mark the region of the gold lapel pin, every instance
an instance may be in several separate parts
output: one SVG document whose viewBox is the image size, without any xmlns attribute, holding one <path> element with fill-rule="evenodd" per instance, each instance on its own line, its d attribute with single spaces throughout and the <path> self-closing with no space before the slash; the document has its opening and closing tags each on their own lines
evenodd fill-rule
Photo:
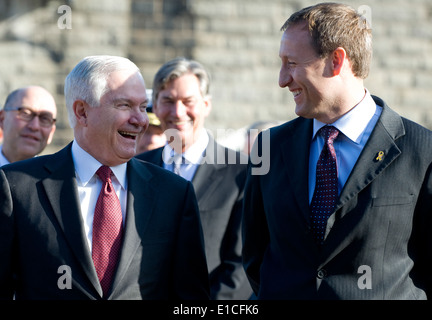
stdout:
<svg viewBox="0 0 432 320">
<path fill-rule="evenodd" d="M 377 157 L 374 159 L 377 161 L 382 161 L 383 159 L 384 153 L 383 151 L 379 151 Z"/>
</svg>

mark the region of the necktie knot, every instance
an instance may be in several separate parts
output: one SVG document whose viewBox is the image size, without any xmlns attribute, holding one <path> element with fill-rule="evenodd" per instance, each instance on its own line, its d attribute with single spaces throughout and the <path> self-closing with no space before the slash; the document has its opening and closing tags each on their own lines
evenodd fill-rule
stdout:
<svg viewBox="0 0 432 320">
<path fill-rule="evenodd" d="M 96 171 L 96 173 L 103 182 L 106 182 L 111 180 L 112 171 L 110 168 L 110 167 L 103 165 Z"/>
<path fill-rule="evenodd" d="M 339 133 L 339 130 L 333 126 L 325 126 L 320 129 L 320 133 L 325 139 L 326 143 L 332 144 L 333 142 L 337 137 Z"/>
</svg>

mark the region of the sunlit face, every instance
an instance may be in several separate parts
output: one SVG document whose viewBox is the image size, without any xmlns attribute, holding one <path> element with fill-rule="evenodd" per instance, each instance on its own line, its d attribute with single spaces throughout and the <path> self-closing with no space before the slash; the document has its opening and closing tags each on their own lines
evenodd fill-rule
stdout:
<svg viewBox="0 0 432 320">
<path fill-rule="evenodd" d="M 92 107 L 87 104 L 74 104 L 76 114 L 82 110 L 83 117 L 79 117 L 77 126 L 75 127 L 77 136 L 81 147 L 82 147 L 101 163 L 110 166 L 118 165 L 126 162 L 132 158 L 136 152 L 138 139 L 145 131 L 149 124 L 149 120 L 147 116 L 146 109 L 148 102 L 144 80 L 139 73 L 132 73 L 129 71 L 122 70 L 111 73 L 107 81 L 107 90 L 100 100 L 100 106 Z"/>
<path fill-rule="evenodd" d="M 31 158 L 41 153 L 52 140 L 56 128 L 54 123 L 49 126 L 42 126 L 38 116 L 34 116 L 32 120 L 28 121 L 21 119 L 18 111 L 8 111 L 2 110 L 0 116 L 0 124 L 4 133 L 3 152 L 10 162 Z M 25 107 L 29 110 L 42 116 L 46 115 L 55 120 L 57 112 L 55 101 L 51 94 L 44 89 L 39 87 L 30 87 L 8 104 L 7 108 Z"/>
<path fill-rule="evenodd" d="M 198 78 L 192 74 L 185 74 L 168 83 L 166 87 L 159 92 L 157 99 L 153 106 L 153 110 L 161 122 L 163 130 L 171 129 L 170 132 L 174 130 L 178 133 L 182 143 L 182 153 L 198 139 L 199 134 L 204 127 L 205 118 L 209 115 L 211 108 L 210 98 L 202 96 Z"/>
<path fill-rule="evenodd" d="M 281 41 L 279 55 L 282 63 L 279 78 L 279 84 L 282 88 L 287 87 L 292 92 L 296 106 L 295 111 L 297 115 L 307 118 L 315 118 L 320 119 L 324 118 L 330 107 L 329 104 L 332 100 L 329 94 L 331 86 L 330 59 L 320 58 L 311 43 L 311 37 L 304 22 L 299 24 L 289 27 L 283 34 Z"/>
</svg>

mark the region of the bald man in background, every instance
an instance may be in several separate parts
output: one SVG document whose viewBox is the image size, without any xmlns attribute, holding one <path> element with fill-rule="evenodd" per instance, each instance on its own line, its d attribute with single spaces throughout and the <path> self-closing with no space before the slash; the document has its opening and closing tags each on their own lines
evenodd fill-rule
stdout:
<svg viewBox="0 0 432 320">
<path fill-rule="evenodd" d="M 52 95 L 45 88 L 38 86 L 30 86 L 13 90 L 6 99 L 4 107 L 0 112 L 0 127 L 3 132 L 3 143 L 0 147 L 0 166 L 21 160 L 31 158 L 41 153 L 52 140 L 56 128 L 55 124 L 57 112 L 56 104 Z"/>
</svg>

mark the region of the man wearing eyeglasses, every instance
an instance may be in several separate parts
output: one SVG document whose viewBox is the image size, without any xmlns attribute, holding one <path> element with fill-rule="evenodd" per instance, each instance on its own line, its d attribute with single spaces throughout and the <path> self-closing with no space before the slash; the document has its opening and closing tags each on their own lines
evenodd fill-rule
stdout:
<svg viewBox="0 0 432 320">
<path fill-rule="evenodd" d="M 3 143 L 0 147 L 0 166 L 10 163 L 34 157 L 42 152 L 47 145 L 51 143 L 56 127 L 55 125 L 57 110 L 55 101 L 52 95 L 45 89 L 39 86 L 30 86 L 13 90 L 6 99 L 4 107 L 0 112 L 0 127 L 3 131 Z"/>
</svg>

